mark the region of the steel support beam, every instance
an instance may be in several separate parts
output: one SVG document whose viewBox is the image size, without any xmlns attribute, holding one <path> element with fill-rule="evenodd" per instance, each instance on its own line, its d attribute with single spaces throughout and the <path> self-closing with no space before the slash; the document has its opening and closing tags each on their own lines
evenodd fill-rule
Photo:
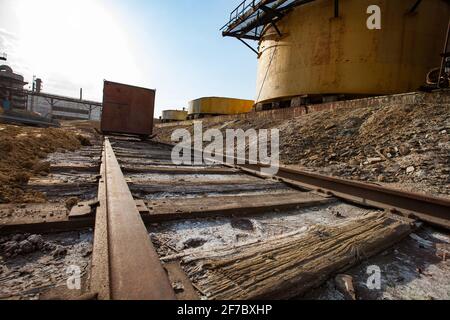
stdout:
<svg viewBox="0 0 450 320">
<path fill-rule="evenodd" d="M 422 0 L 417 0 L 411 8 L 409 12 L 412 13 L 414 13 L 418 8 L 422 2 Z"/>
<path fill-rule="evenodd" d="M 44 98 L 48 99 L 52 98 L 58 101 L 69 102 L 80 104 L 89 104 L 98 107 L 102 107 L 102 103 L 93 101 L 85 100 L 81 100 L 74 98 L 67 97 L 51 94 L 49 94 L 41 92 L 39 93 L 27 90 L 24 90 L 24 94 L 25 93 L 30 96 L 35 96 Z"/>
<path fill-rule="evenodd" d="M 246 42 L 240 38 L 237 39 L 239 40 L 246 46 L 259 56 L 259 52 L 256 50 Z"/>
</svg>

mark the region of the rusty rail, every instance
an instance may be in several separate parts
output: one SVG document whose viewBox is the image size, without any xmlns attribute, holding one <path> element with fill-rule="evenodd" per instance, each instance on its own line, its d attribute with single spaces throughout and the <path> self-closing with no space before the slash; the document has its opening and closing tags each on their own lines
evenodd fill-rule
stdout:
<svg viewBox="0 0 450 320">
<path fill-rule="evenodd" d="M 175 295 L 167 275 L 162 266 L 137 208 L 134 200 L 125 180 L 109 140 L 105 138 L 101 171 L 101 178 L 99 188 L 99 200 L 100 204 L 97 210 L 95 231 L 91 291 L 98 293 L 99 299 L 111 300 L 175 300 Z"/>
<path fill-rule="evenodd" d="M 298 186 L 306 189 L 320 191 L 336 197 L 342 199 L 355 203 L 387 210 L 393 213 L 400 214 L 410 218 L 414 218 L 428 223 L 433 225 L 450 229 L 450 200 L 443 198 L 439 198 L 416 193 L 406 192 L 376 185 L 348 180 L 304 171 L 296 170 L 284 167 L 280 167 L 278 174 L 274 176 L 284 182 Z M 245 164 L 237 167 L 258 174 L 264 166 L 260 165 Z"/>
<path fill-rule="evenodd" d="M 392 213 L 402 215 L 409 218 L 419 220 L 435 226 L 444 228 L 450 230 L 450 200 L 445 198 L 440 198 L 417 193 L 403 191 L 391 188 L 329 176 L 298 170 L 291 169 L 280 165 L 278 173 L 272 178 L 276 178 L 283 182 L 308 190 L 320 191 L 328 195 L 354 203 L 386 210 Z M 267 178 L 267 175 L 261 173 L 261 169 L 268 166 L 260 164 L 231 165 L 228 163 L 237 163 L 238 158 L 222 154 L 218 154 L 219 157 L 223 157 L 222 165 L 246 171 L 252 174 L 260 177 Z M 192 148 L 192 152 L 202 152 L 202 151 Z M 173 144 L 163 143 L 162 144 L 173 147 Z M 207 159 L 214 162 L 214 159 Z"/>
</svg>

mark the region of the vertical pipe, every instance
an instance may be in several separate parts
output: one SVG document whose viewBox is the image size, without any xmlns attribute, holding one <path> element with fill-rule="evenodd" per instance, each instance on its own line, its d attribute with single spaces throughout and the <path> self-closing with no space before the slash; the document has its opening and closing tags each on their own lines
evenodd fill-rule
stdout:
<svg viewBox="0 0 450 320">
<path fill-rule="evenodd" d="M 334 0 L 334 17 L 337 18 L 339 17 L 339 0 Z"/>
<path fill-rule="evenodd" d="M 52 120 L 53 118 L 53 114 L 54 110 L 53 112 L 54 104 L 54 100 L 55 99 L 51 98 L 50 107 L 51 105 L 50 112 Z"/>
<path fill-rule="evenodd" d="M 446 59 L 446 53 L 448 53 L 448 48 L 450 33 L 450 18 L 449 20 L 449 24 L 448 24 L 446 40 L 444 49 L 441 63 L 441 67 L 438 82 L 438 88 L 441 88 L 441 79 L 443 75 L 445 67 Z"/>
<path fill-rule="evenodd" d="M 30 111 L 33 112 L 34 112 L 34 92 L 33 90 L 30 96 L 31 100 L 30 107 Z"/>
</svg>

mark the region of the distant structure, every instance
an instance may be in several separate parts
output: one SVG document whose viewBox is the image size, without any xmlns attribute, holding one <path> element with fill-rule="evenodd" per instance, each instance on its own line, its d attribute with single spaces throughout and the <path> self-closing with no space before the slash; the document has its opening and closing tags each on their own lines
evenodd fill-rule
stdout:
<svg viewBox="0 0 450 320">
<path fill-rule="evenodd" d="M 43 83 L 42 79 L 38 78 L 36 78 L 33 82 L 33 87 L 32 91 L 38 93 L 38 94 L 41 93 L 42 89 Z"/>
<path fill-rule="evenodd" d="M 188 119 L 197 119 L 216 116 L 227 115 L 239 114 L 251 112 L 254 105 L 254 100 L 247 100 L 231 98 L 221 97 L 203 97 L 198 99 L 191 101 L 189 103 Z"/>
<path fill-rule="evenodd" d="M 187 120 L 188 114 L 188 113 L 183 107 L 183 110 L 166 110 L 162 112 L 162 115 L 161 122 L 164 123 L 174 122 L 183 121 Z"/>
<path fill-rule="evenodd" d="M 27 101 L 27 96 L 26 92 L 24 88 L 28 83 L 24 81 L 24 77 L 18 74 L 14 73 L 12 68 L 6 65 L 0 65 L 0 101 L 6 98 L 10 101 L 11 108 L 15 109 L 24 110 L 26 109 Z"/>
<path fill-rule="evenodd" d="M 265 110 L 275 108 L 293 107 L 311 103 L 318 103 L 379 95 L 398 94 L 417 90 L 424 84 L 427 72 L 441 65 L 440 56 L 447 29 L 450 12 L 450 2 L 439 0 L 376 0 L 245 0 L 231 13 L 229 22 L 223 27 L 223 36 L 236 38 L 244 43 L 258 55 L 258 63 L 256 97 L 257 109 Z M 372 17 L 380 21 L 380 26 L 375 26 L 370 24 Z M 253 40 L 259 45 L 256 49 Z"/>
<path fill-rule="evenodd" d="M 100 121 L 102 110 L 102 103 L 94 101 L 83 100 L 80 93 L 80 99 L 64 96 L 46 93 L 43 92 L 43 82 L 39 77 L 33 81 L 33 87 L 32 91 L 27 91 L 28 99 L 27 105 L 29 110 L 40 114 L 45 117 L 60 120 L 87 120 Z"/>
<path fill-rule="evenodd" d="M 42 116 L 49 119 L 64 120 L 91 120 L 98 121 L 101 119 L 102 107 L 102 103 L 94 101 L 82 100 L 82 90 L 80 90 L 80 99 L 46 93 L 43 92 L 43 82 L 41 78 L 34 77 L 31 91 L 24 88 L 28 83 L 24 81 L 24 77 L 22 75 L 15 73 L 11 67 L 7 65 L 0 65 L 0 102 L 6 98 L 10 101 L 11 108 L 18 110 L 26 110 L 38 113 Z M 6 60 L 6 54 L 0 54 L 0 60 Z"/>
</svg>

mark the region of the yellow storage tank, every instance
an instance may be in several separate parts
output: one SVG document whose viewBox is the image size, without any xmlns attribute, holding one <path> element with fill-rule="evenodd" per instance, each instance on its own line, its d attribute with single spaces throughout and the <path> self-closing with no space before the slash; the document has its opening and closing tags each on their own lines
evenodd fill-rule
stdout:
<svg viewBox="0 0 450 320">
<path fill-rule="evenodd" d="M 254 100 L 247 100 L 231 98 L 215 97 L 205 97 L 189 102 L 189 118 L 199 118 L 207 116 L 229 115 L 236 114 L 246 113 L 251 112 L 254 104 Z"/>
<path fill-rule="evenodd" d="M 187 120 L 188 114 L 188 112 L 187 111 L 175 110 L 166 110 L 162 112 L 162 122 L 165 123 L 170 122 L 183 121 Z"/>
<path fill-rule="evenodd" d="M 413 13 L 411 9 L 417 0 L 339 0 L 339 17 L 334 18 L 334 0 L 317 0 L 310 3 L 296 7 L 277 23 L 281 37 L 273 26 L 267 26 L 260 42 L 257 81 L 257 103 L 270 102 L 303 95 L 372 95 L 393 94 L 414 91 L 424 84 L 428 72 L 433 68 L 440 66 L 440 55 L 444 45 L 450 13 L 449 1 L 435 0 L 423 0 Z M 367 23 L 369 16 L 367 10 L 370 5 L 378 5 L 381 9 L 381 30 L 369 30 Z"/>
</svg>

